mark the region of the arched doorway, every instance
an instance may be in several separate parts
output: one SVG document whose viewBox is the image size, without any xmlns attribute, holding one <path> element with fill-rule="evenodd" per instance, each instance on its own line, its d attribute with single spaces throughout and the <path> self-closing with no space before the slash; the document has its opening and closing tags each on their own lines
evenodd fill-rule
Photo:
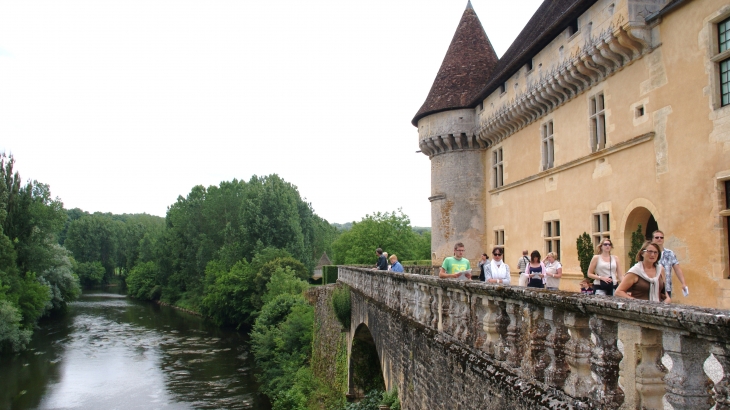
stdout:
<svg viewBox="0 0 730 410">
<path fill-rule="evenodd" d="M 626 259 L 625 269 L 631 267 L 635 262 L 632 257 L 632 244 L 634 253 L 637 247 L 646 240 L 651 240 L 651 236 L 654 231 L 658 229 L 658 224 L 654 216 L 650 210 L 645 207 L 640 206 L 633 209 L 628 215 L 624 228 L 624 243 L 625 255 L 622 256 Z"/>
<path fill-rule="evenodd" d="M 374 390 L 385 391 L 385 384 L 378 353 L 375 343 L 371 333 L 365 324 L 361 324 L 356 330 L 352 342 L 349 367 L 349 392 L 347 396 L 349 401 L 358 401 L 365 397 L 366 394 Z"/>
</svg>

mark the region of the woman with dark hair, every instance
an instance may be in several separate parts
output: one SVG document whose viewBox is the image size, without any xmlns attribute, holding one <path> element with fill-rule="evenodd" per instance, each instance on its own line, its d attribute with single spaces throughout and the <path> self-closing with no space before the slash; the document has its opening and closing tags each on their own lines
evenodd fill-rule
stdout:
<svg viewBox="0 0 730 410">
<path fill-rule="evenodd" d="M 509 266 L 503 261 L 503 249 L 499 247 L 495 247 L 492 251 L 493 258 L 491 262 L 486 262 L 484 266 L 485 282 L 495 284 L 510 285 L 511 278 Z"/>
<path fill-rule="evenodd" d="M 530 256 L 530 262 L 526 268 L 525 273 L 529 276 L 529 281 L 526 287 L 540 288 L 544 288 L 545 286 L 546 269 L 545 266 L 541 260 L 541 256 L 538 250 L 533 250 Z"/>
<path fill-rule="evenodd" d="M 637 262 L 633 267 L 629 269 L 626 275 L 616 291 L 614 295 L 620 297 L 670 303 L 671 299 L 667 294 L 665 288 L 665 276 L 662 265 L 658 263 L 661 251 L 658 245 L 649 241 L 646 241 L 637 255 Z"/>
<path fill-rule="evenodd" d="M 600 295 L 613 296 L 614 290 L 614 285 L 622 280 L 624 275 L 617 256 L 611 255 L 611 251 L 613 247 L 611 240 L 605 237 L 597 247 L 594 255 L 590 263 L 587 274 L 588 278 L 594 279 L 594 289 L 596 295 Z"/>
</svg>

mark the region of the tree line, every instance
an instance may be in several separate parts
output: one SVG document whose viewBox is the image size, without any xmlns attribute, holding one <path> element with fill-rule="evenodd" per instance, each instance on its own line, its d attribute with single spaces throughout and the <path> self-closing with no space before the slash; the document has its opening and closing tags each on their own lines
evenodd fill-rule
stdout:
<svg viewBox="0 0 730 410">
<path fill-rule="evenodd" d="M 49 186 L 35 181 L 22 184 L 11 157 L 1 155 L 0 163 L 0 353 L 21 350 L 30 339 L 34 326 L 41 317 L 64 311 L 67 304 L 79 296 L 82 287 L 114 284 L 126 286 L 129 295 L 144 300 L 157 300 L 199 312 L 220 325 L 250 330 L 254 356 L 261 372 L 262 391 L 271 397 L 275 408 L 303 408 L 317 400 L 316 383 L 309 368 L 314 311 L 304 296 L 314 265 L 326 251 L 337 264 L 375 264 L 375 248 L 380 247 L 402 259 L 428 259 L 430 255 L 430 231 L 412 229 L 408 216 L 401 211 L 367 214 L 361 221 L 348 223 L 344 231 L 317 215 L 294 186 L 275 174 L 243 180 L 225 181 L 216 186 L 196 186 L 169 206 L 165 218 L 143 214 L 88 213 L 80 209 L 65 210 L 60 199 L 52 198 Z"/>
<path fill-rule="evenodd" d="M 14 170 L 15 159 L 0 153 L 0 352 L 21 350 L 29 342 L 34 326 L 42 316 L 62 312 L 68 303 L 76 299 L 81 292 L 78 277 L 74 274 L 73 260 L 69 251 L 58 243 L 58 238 L 68 217 L 60 200 L 52 198 L 49 186 L 33 180 L 23 184 L 18 172 Z"/>
</svg>

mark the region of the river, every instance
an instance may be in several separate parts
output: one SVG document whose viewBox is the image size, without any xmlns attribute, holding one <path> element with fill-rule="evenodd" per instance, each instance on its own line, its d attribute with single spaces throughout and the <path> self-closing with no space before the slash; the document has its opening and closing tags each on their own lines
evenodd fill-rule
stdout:
<svg viewBox="0 0 730 410">
<path fill-rule="evenodd" d="M 0 409 L 254 409 L 271 410 L 268 400 L 257 393 L 258 386 L 252 373 L 253 361 L 248 352 L 248 336 L 242 333 L 220 329 L 199 317 L 171 308 L 134 300 L 112 291 L 85 291 L 78 301 L 70 304 L 68 313 L 64 317 L 44 321 L 36 331 L 27 351 L 0 359 Z"/>
</svg>

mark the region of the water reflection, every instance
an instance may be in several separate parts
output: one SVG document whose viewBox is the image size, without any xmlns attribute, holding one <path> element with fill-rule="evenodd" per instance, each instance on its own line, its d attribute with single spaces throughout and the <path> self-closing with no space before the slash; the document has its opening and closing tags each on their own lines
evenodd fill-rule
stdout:
<svg viewBox="0 0 730 410">
<path fill-rule="evenodd" d="M 198 317 L 153 304 L 137 302 L 118 294 L 96 292 L 83 294 L 81 300 L 72 304 L 69 313 L 64 319 L 42 324 L 35 334 L 30 351 L 0 361 L 0 409 L 158 409 L 270 409 L 269 404 L 256 393 L 257 386 L 250 371 L 251 360 L 248 356 L 245 335 L 215 328 Z"/>
</svg>

